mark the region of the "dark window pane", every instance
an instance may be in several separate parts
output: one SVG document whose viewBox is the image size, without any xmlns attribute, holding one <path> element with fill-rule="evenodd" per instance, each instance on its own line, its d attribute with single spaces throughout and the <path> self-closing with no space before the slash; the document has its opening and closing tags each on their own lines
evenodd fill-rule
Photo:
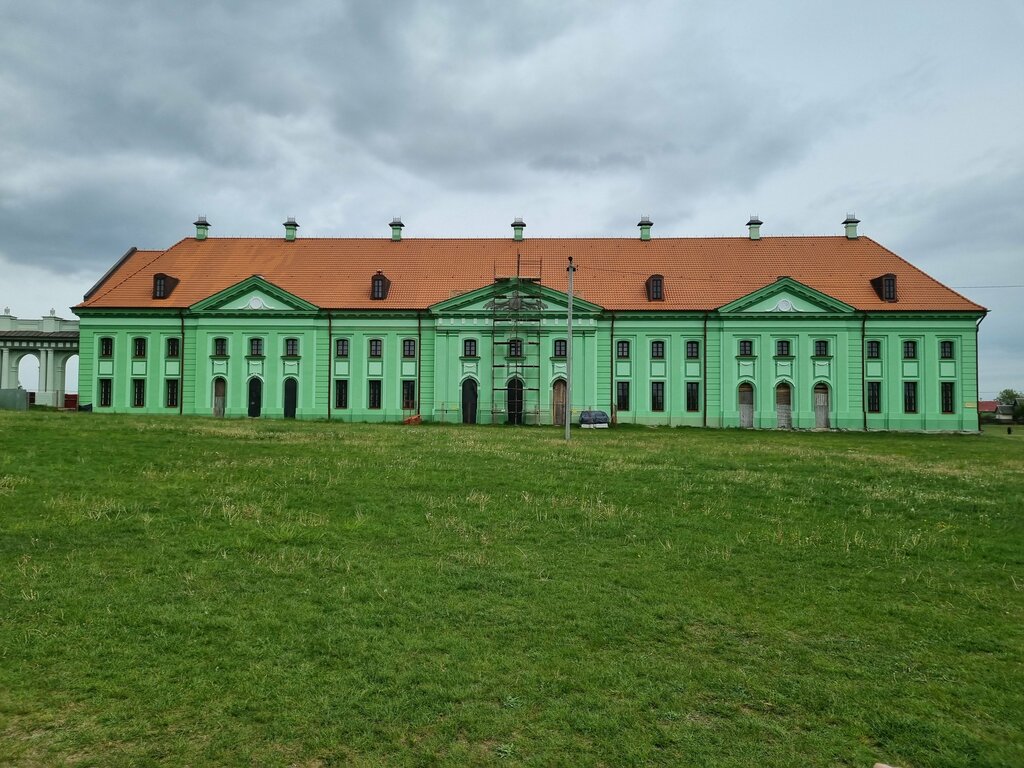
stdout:
<svg viewBox="0 0 1024 768">
<path fill-rule="evenodd" d="M 752 340 L 741 340 L 739 343 L 739 356 L 752 356 L 753 352 Z"/>
<path fill-rule="evenodd" d="M 166 277 L 159 275 L 154 278 L 154 298 L 164 298 L 166 295 Z"/>
<path fill-rule="evenodd" d="M 867 358 L 872 359 L 880 359 L 880 342 L 876 340 L 867 341 Z"/>
<path fill-rule="evenodd" d="M 917 413 L 917 382 L 904 382 L 904 411 L 907 413 Z"/>
<path fill-rule="evenodd" d="M 133 340 L 133 356 L 139 358 L 146 356 L 146 338 L 138 337 Z"/>
<path fill-rule="evenodd" d="M 617 384 L 617 398 L 616 407 L 618 411 L 630 411 L 630 406 L 629 400 L 630 392 L 630 383 L 627 381 L 619 381 Z"/>
<path fill-rule="evenodd" d="M 942 341 L 940 344 L 940 359 L 954 359 L 954 346 L 952 341 Z"/>
<path fill-rule="evenodd" d="M 916 359 L 917 355 L 917 346 L 916 341 L 903 341 L 903 359 Z"/>
<path fill-rule="evenodd" d="M 345 358 L 349 356 L 349 339 L 338 339 L 336 342 L 336 356 L 339 357 Z"/>
<path fill-rule="evenodd" d="M 651 410 L 657 412 L 664 411 L 664 382 L 659 381 L 651 382 Z"/>
<path fill-rule="evenodd" d="M 168 379 L 166 382 L 166 407 L 178 407 L 179 383 L 178 379 Z"/>
<path fill-rule="evenodd" d="M 382 382 L 379 380 L 372 380 L 368 382 L 369 386 L 368 391 L 368 407 L 371 409 L 381 409 L 382 391 Z"/>
<path fill-rule="evenodd" d="M 250 356 L 263 356 L 263 338 L 250 338 Z"/>
<path fill-rule="evenodd" d="M 790 342 L 787 340 L 778 340 L 777 343 L 777 347 L 776 354 L 779 356 L 790 356 Z"/>
<path fill-rule="evenodd" d="M 629 341 L 622 340 L 617 343 L 617 358 L 622 359 L 628 359 L 630 355 L 630 345 Z"/>
<path fill-rule="evenodd" d="M 699 411 L 699 382 L 687 382 L 686 387 L 686 405 L 687 411 L 692 412 Z"/>
<path fill-rule="evenodd" d="M 464 342 L 463 355 L 466 357 L 477 357 L 477 341 L 474 339 L 466 339 Z"/>
<path fill-rule="evenodd" d="M 815 356 L 821 357 L 828 356 L 829 353 L 828 348 L 828 340 L 816 340 L 815 343 Z"/>
<path fill-rule="evenodd" d="M 686 357 L 689 359 L 699 359 L 700 343 L 696 341 L 688 341 L 686 344 Z"/>
<path fill-rule="evenodd" d="M 110 407 L 112 404 L 112 379 L 99 379 L 99 405 L 102 407 Z"/>
<path fill-rule="evenodd" d="M 523 343 L 521 339 L 511 339 L 508 344 L 509 354 L 510 357 L 523 357 Z"/>
<path fill-rule="evenodd" d="M 403 342 L 403 358 L 416 358 L 416 339 L 405 339 Z"/>
<path fill-rule="evenodd" d="M 943 413 L 955 413 L 954 391 L 954 382 L 941 382 L 941 407 Z"/>
<path fill-rule="evenodd" d="M 567 357 L 567 344 L 565 339 L 556 339 L 554 342 L 554 346 L 553 353 L 555 357 Z"/>
<path fill-rule="evenodd" d="M 896 301 L 896 278 L 892 276 L 888 276 L 883 279 L 883 300 L 888 301 Z"/>
<path fill-rule="evenodd" d="M 100 338 L 100 357 L 111 357 L 113 354 L 113 339 L 108 337 Z"/>
<path fill-rule="evenodd" d="M 133 407 L 144 407 L 145 403 L 145 379 L 133 379 Z"/>
<path fill-rule="evenodd" d="M 295 338 L 289 338 L 285 340 L 285 356 L 298 356 L 299 352 L 299 341 Z"/>
<path fill-rule="evenodd" d="M 335 380 L 335 407 L 339 409 L 344 409 L 348 408 L 348 380 Z"/>
<path fill-rule="evenodd" d="M 410 410 L 416 408 L 416 384 L 415 380 L 402 380 L 402 393 L 403 409 Z"/>
<path fill-rule="evenodd" d="M 378 358 L 382 356 L 382 339 L 371 339 L 369 342 L 369 356 L 372 358 Z"/>
<path fill-rule="evenodd" d="M 867 382 L 867 410 L 871 413 L 881 413 L 881 382 L 875 381 Z"/>
<path fill-rule="evenodd" d="M 167 338 L 167 358 L 178 358 L 180 354 L 180 339 L 176 337 Z"/>
<path fill-rule="evenodd" d="M 651 355 L 652 359 L 664 359 L 665 355 L 665 346 L 663 341 L 653 341 L 651 344 Z"/>
</svg>

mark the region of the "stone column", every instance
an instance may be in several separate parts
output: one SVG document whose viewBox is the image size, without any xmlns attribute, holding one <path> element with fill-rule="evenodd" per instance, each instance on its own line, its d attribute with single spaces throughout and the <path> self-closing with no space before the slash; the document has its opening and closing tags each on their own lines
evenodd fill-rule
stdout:
<svg viewBox="0 0 1024 768">
<path fill-rule="evenodd" d="M 4 389 L 8 388 L 10 358 L 8 348 L 4 347 L 0 349 L 0 389 Z"/>
</svg>

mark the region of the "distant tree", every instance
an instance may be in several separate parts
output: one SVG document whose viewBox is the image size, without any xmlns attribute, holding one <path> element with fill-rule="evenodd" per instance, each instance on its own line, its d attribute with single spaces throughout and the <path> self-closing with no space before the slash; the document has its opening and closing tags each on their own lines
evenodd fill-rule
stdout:
<svg viewBox="0 0 1024 768">
<path fill-rule="evenodd" d="M 1004 405 L 1013 405 L 1019 400 L 1024 399 L 1024 394 L 1016 391 L 1010 388 L 1008 388 L 1001 391 L 996 397 L 997 402 Z"/>
</svg>

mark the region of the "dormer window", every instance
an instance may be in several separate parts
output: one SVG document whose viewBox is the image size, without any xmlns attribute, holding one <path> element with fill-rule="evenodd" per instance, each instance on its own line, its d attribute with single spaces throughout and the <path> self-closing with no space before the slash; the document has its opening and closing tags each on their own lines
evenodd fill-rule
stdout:
<svg viewBox="0 0 1024 768">
<path fill-rule="evenodd" d="M 897 302 L 898 298 L 897 293 L 896 276 L 890 273 L 878 277 L 871 280 L 871 284 L 876 293 L 882 301 L 889 302 Z"/>
<path fill-rule="evenodd" d="M 153 286 L 152 297 L 155 299 L 164 299 L 168 297 L 179 282 L 178 279 L 162 273 L 156 273 L 153 278 Z"/>
<path fill-rule="evenodd" d="M 371 299 L 376 300 L 383 300 L 387 298 L 391 283 L 381 271 L 377 271 L 371 279 Z"/>
<path fill-rule="evenodd" d="M 664 279 L 662 275 L 656 274 L 649 277 L 646 282 L 647 301 L 660 301 L 664 300 L 664 288 L 663 281 Z"/>
</svg>

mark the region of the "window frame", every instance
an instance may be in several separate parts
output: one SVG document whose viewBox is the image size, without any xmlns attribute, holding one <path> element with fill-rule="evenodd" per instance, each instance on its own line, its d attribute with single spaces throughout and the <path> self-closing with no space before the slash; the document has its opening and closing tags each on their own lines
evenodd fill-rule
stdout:
<svg viewBox="0 0 1024 768">
<path fill-rule="evenodd" d="M 367 383 L 367 394 L 368 410 L 381 410 L 383 401 L 383 383 L 381 379 L 370 379 Z"/>
<path fill-rule="evenodd" d="M 919 412 L 918 399 L 918 381 L 903 381 L 903 412 L 907 414 L 916 414 Z"/>
<path fill-rule="evenodd" d="M 792 357 L 792 344 L 790 339 L 778 339 L 776 342 L 776 357 Z"/>
<path fill-rule="evenodd" d="M 475 338 L 467 338 L 463 340 L 463 357 L 470 358 L 478 358 L 478 340 Z"/>
<path fill-rule="evenodd" d="M 700 382 L 696 381 L 686 381 L 686 411 L 691 413 L 700 411 Z"/>
<path fill-rule="evenodd" d="M 265 347 L 265 339 L 259 336 L 249 337 L 249 357 L 256 357 L 260 358 L 264 357 Z"/>
<path fill-rule="evenodd" d="M 942 414 L 956 414 L 955 386 L 955 382 L 951 381 L 942 381 L 940 384 L 940 409 Z"/>
<path fill-rule="evenodd" d="M 167 359 L 180 359 L 180 338 L 176 336 L 171 336 L 166 338 L 165 351 L 165 355 Z"/>
<path fill-rule="evenodd" d="M 217 357 L 228 357 L 228 339 L 225 337 L 216 337 L 212 339 L 213 345 L 213 349 L 210 356 Z"/>
<path fill-rule="evenodd" d="M 132 359 L 145 359 L 147 356 L 147 351 L 148 345 L 146 337 L 133 337 L 132 342 Z"/>
<path fill-rule="evenodd" d="M 349 379 L 335 379 L 334 408 L 338 410 L 346 410 L 349 406 Z"/>
<path fill-rule="evenodd" d="M 700 359 L 700 341 L 694 340 L 688 340 L 686 343 L 686 359 L 691 360 Z"/>
<path fill-rule="evenodd" d="M 99 358 L 112 358 L 114 354 L 114 341 L 113 337 L 106 336 L 108 337 L 100 337 L 99 342 Z"/>
<path fill-rule="evenodd" d="M 876 360 L 881 359 L 881 341 L 876 339 L 866 340 L 865 358 L 869 360 Z"/>
<path fill-rule="evenodd" d="M 146 378 L 132 378 L 132 408 L 144 408 L 146 397 Z"/>
<path fill-rule="evenodd" d="M 507 356 L 510 358 L 514 358 L 519 359 L 524 357 L 524 348 L 523 339 L 519 338 L 509 338 L 507 348 L 508 351 Z"/>
<path fill-rule="evenodd" d="M 661 380 L 651 381 L 651 386 L 650 390 L 651 396 L 651 400 L 650 404 L 652 412 L 665 412 L 665 382 Z"/>
<path fill-rule="evenodd" d="M 940 340 L 939 345 L 939 360 L 955 360 L 955 346 L 953 340 L 946 339 L 944 340 Z"/>
<path fill-rule="evenodd" d="M 630 359 L 630 341 L 625 339 L 616 341 L 616 359 L 621 360 L 626 360 Z"/>
<path fill-rule="evenodd" d="M 567 358 L 567 340 L 563 338 L 559 339 L 554 339 L 553 341 L 552 356 L 556 358 Z"/>
<path fill-rule="evenodd" d="M 289 357 L 291 358 L 300 357 L 299 339 L 296 337 L 289 337 L 284 339 L 284 357 Z"/>
<path fill-rule="evenodd" d="M 831 357 L 829 339 L 816 339 L 814 342 L 814 357 L 824 358 Z"/>
<path fill-rule="evenodd" d="M 401 385 L 402 405 L 403 410 L 415 410 L 417 407 L 416 379 L 402 379 Z"/>
<path fill-rule="evenodd" d="M 742 357 L 754 357 L 754 348 L 752 339 L 740 339 L 738 342 L 738 352 L 737 356 Z"/>
<path fill-rule="evenodd" d="M 646 279 L 646 292 L 648 301 L 664 301 L 664 276 L 660 274 L 653 274 Z"/>
<path fill-rule="evenodd" d="M 417 355 L 416 343 L 416 339 L 410 338 L 404 338 L 402 341 L 402 355 L 403 359 L 415 359 Z"/>
<path fill-rule="evenodd" d="M 630 412 L 630 381 L 626 380 L 616 381 L 616 411 L 621 412 Z M 622 405 L 624 401 L 625 406 Z"/>
<path fill-rule="evenodd" d="M 350 340 L 347 338 L 339 338 L 335 340 L 335 357 L 340 358 L 348 358 L 350 354 Z"/>
<path fill-rule="evenodd" d="M 865 398 L 866 402 L 866 409 L 868 413 L 873 414 L 882 413 L 882 381 L 867 381 Z"/>
<path fill-rule="evenodd" d="M 383 357 L 383 339 L 379 338 L 372 338 L 368 340 L 368 357 L 372 359 L 379 359 Z"/>
<path fill-rule="evenodd" d="M 180 394 L 180 383 L 178 378 L 167 378 L 165 381 L 165 408 L 176 408 L 179 406 Z"/>
<path fill-rule="evenodd" d="M 98 378 L 98 407 L 112 407 L 113 393 L 112 378 Z"/>
<path fill-rule="evenodd" d="M 666 344 L 664 340 L 652 340 L 650 349 L 651 353 L 651 360 L 665 360 L 665 350 Z"/>
<path fill-rule="evenodd" d="M 916 340 L 909 339 L 907 340 L 903 340 L 902 345 L 902 359 L 907 360 L 918 360 L 918 346 Z"/>
</svg>

